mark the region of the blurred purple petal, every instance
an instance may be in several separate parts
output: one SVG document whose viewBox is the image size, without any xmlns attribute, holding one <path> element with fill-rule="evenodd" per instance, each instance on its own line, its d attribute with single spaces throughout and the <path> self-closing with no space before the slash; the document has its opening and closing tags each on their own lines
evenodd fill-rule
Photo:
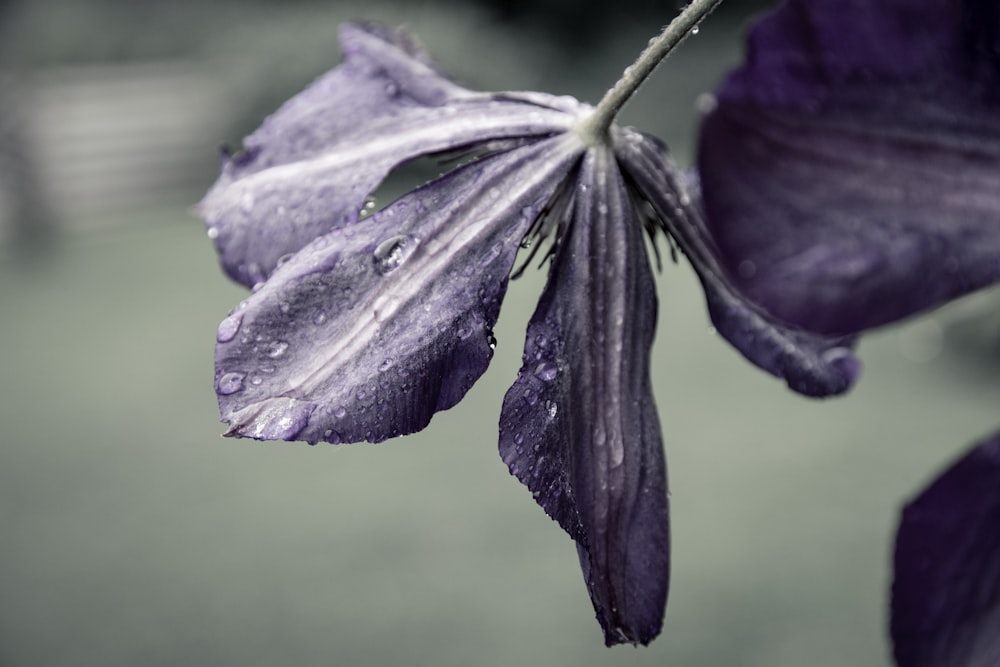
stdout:
<svg viewBox="0 0 1000 667">
<path fill-rule="evenodd" d="M 788 0 L 752 30 L 745 65 L 731 74 L 718 92 L 718 105 L 704 119 L 699 150 L 699 166 L 709 229 L 719 248 L 724 268 L 745 294 L 779 318 L 813 332 L 847 335 L 920 312 L 1000 279 L 1000 75 L 1000 15 L 995 0 Z"/>
<path fill-rule="evenodd" d="M 891 633 L 898 667 L 988 667 L 1000 665 L 1000 433 L 974 448 L 942 474 L 904 509 L 896 540 L 894 581 L 892 586 Z"/>
<path fill-rule="evenodd" d="M 822 336 L 784 324 L 746 300 L 717 261 L 718 252 L 708 235 L 698 206 L 684 188 L 682 175 L 670 159 L 665 146 L 653 137 L 630 130 L 621 130 L 616 138 L 615 149 L 626 173 L 657 214 L 668 232 L 691 262 L 703 286 L 711 318 L 718 331 L 749 360 L 764 370 L 785 380 L 790 388 L 805 395 L 820 397 L 842 393 L 850 388 L 860 373 L 860 362 L 852 355 L 852 340 L 838 336 Z"/>
<path fill-rule="evenodd" d="M 500 451 L 511 472 L 531 490 L 538 503 L 576 540 L 585 578 L 608 645 L 626 642 L 649 643 L 661 630 L 669 577 L 669 537 L 665 468 L 659 425 L 649 379 L 649 356 L 656 320 L 655 288 L 645 254 L 642 229 L 611 152 L 603 146 L 588 151 L 574 195 L 573 214 L 560 243 L 547 286 L 528 328 L 523 365 L 518 378 L 504 398 L 500 432 Z"/>
<path fill-rule="evenodd" d="M 339 442 L 378 441 L 424 428 L 434 412 L 454 406 L 486 368 L 492 356 L 492 332 L 520 239 L 584 148 L 572 135 L 561 135 L 467 165 L 417 190 L 360 224 L 337 229 L 319 238 L 280 267 L 220 325 L 216 353 L 216 384 L 223 420 L 230 424 L 228 435 L 273 439 Z"/>
<path fill-rule="evenodd" d="M 225 270 L 234 280 L 249 287 L 266 279 L 284 256 L 297 251 L 318 236 L 358 221 L 363 204 L 393 167 L 418 156 L 500 138 L 542 136 L 566 129 L 574 119 L 566 99 L 543 95 L 495 95 L 475 93 L 460 88 L 437 73 L 404 33 L 375 26 L 347 25 L 340 36 L 346 61 L 286 103 L 245 140 L 245 150 L 226 161 L 220 178 L 198 207 L 214 240 Z"/>
</svg>

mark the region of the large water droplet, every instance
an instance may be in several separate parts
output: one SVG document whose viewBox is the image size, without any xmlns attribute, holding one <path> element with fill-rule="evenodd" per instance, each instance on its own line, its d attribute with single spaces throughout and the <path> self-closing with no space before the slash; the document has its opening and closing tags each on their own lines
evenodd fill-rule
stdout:
<svg viewBox="0 0 1000 667">
<path fill-rule="evenodd" d="M 234 338 L 238 332 L 242 323 L 243 317 L 242 313 L 235 313 L 224 319 L 219 325 L 217 331 L 217 342 L 224 343 L 228 342 Z"/>
<path fill-rule="evenodd" d="M 284 341 L 274 341 L 267 345 L 266 352 L 267 356 L 274 358 L 280 357 L 287 351 L 289 344 Z"/>
<path fill-rule="evenodd" d="M 535 375 L 540 379 L 547 382 L 554 380 L 558 373 L 558 368 L 556 364 L 547 361 L 543 361 L 537 365 L 535 369 Z"/>
<path fill-rule="evenodd" d="M 487 330 L 487 343 L 491 350 L 495 350 L 497 344 L 497 340 L 492 330 Z"/>
<path fill-rule="evenodd" d="M 395 270 L 406 261 L 416 248 L 419 242 L 416 238 L 408 235 L 399 235 L 384 240 L 374 249 L 373 259 L 376 270 L 383 275 Z"/>
<path fill-rule="evenodd" d="M 225 374 L 219 379 L 217 387 L 217 393 L 221 395 L 229 395 L 243 390 L 243 382 L 246 374 L 241 372 L 230 372 Z"/>
</svg>

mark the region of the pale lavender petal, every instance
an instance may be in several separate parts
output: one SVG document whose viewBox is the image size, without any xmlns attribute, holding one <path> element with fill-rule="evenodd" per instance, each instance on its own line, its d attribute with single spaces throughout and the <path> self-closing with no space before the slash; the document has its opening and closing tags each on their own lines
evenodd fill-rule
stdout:
<svg viewBox="0 0 1000 667">
<path fill-rule="evenodd" d="M 504 400 L 500 429 L 500 451 L 511 472 L 530 489 L 539 504 L 576 540 L 586 582 L 608 645 L 626 642 L 648 643 L 660 632 L 669 581 L 669 535 L 665 468 L 659 424 L 649 379 L 649 355 L 656 322 L 656 293 L 645 253 L 642 228 L 610 151 L 602 147 L 589 150 L 576 188 L 573 216 L 562 239 L 543 295 L 528 327 L 523 367 Z"/>
<path fill-rule="evenodd" d="M 891 632 L 898 667 L 991 667 L 1000 664 L 1000 433 L 974 448 L 937 478 L 903 511 L 896 542 L 891 610 Z"/>
<path fill-rule="evenodd" d="M 1000 25 L 1000 11 L 995 0 L 788 0 L 751 32 L 746 64 L 731 74 L 718 92 L 718 106 L 703 121 L 698 159 L 708 224 L 726 269 L 748 296 L 778 317 L 805 329 L 827 334 L 851 334 L 928 309 L 1000 279 Z"/>
<path fill-rule="evenodd" d="M 718 332 L 752 362 L 764 370 L 785 380 L 790 388 L 805 395 L 821 397 L 842 393 L 850 388 L 860 373 L 860 363 L 852 353 L 853 340 L 840 336 L 827 336 L 811 333 L 783 323 L 745 298 L 718 260 L 716 247 L 706 233 L 695 190 L 691 192 L 683 183 L 684 177 L 669 157 L 666 147 L 653 137 L 627 129 L 619 131 L 615 141 L 615 150 L 625 172 L 641 195 L 651 206 L 669 234 L 690 261 L 703 286 L 711 319 Z"/>
<path fill-rule="evenodd" d="M 482 160 L 459 169 L 411 193 L 359 225 L 343 227 L 317 239 L 282 265 L 220 325 L 216 353 L 216 385 L 223 420 L 230 424 L 229 434 L 256 438 L 337 442 L 378 441 L 424 428 L 435 411 L 452 407 L 484 371 L 492 356 L 492 331 L 521 237 L 578 158 L 583 146 L 571 135 L 561 135 Z"/>
<path fill-rule="evenodd" d="M 358 221 L 366 199 L 393 168 L 415 157 L 497 139 L 543 136 L 567 129 L 574 117 L 573 104 L 565 98 L 541 95 L 495 95 L 476 93 L 458 87 L 437 73 L 404 33 L 370 25 L 346 25 L 341 33 L 345 62 L 290 100 L 245 141 L 245 150 L 225 161 L 221 176 L 197 208 L 215 242 L 223 267 L 233 279 L 249 287 L 266 279 L 284 256 L 295 252 L 320 235 Z"/>
</svg>

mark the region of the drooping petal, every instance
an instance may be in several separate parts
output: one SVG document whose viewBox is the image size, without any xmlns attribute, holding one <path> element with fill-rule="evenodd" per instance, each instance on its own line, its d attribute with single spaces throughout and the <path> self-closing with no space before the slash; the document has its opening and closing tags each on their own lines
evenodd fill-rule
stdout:
<svg viewBox="0 0 1000 667">
<path fill-rule="evenodd" d="M 564 98 L 541 95 L 495 95 L 474 93 L 458 87 L 436 72 L 407 34 L 372 25 L 345 25 L 340 36 L 346 61 L 286 103 L 246 140 L 244 151 L 226 160 L 220 178 L 197 208 L 215 241 L 223 267 L 233 279 L 249 287 L 268 278 L 283 256 L 297 251 L 318 236 L 357 221 L 366 199 L 394 167 L 415 157 L 499 138 L 544 136 L 566 128 L 572 121 L 571 104 Z"/>
<path fill-rule="evenodd" d="M 528 327 L 523 364 L 516 382 L 505 395 L 500 426 L 500 451 L 511 472 L 531 490 L 538 503 L 576 540 L 586 582 L 608 645 L 626 642 L 648 643 L 660 632 L 669 580 L 669 537 L 665 468 L 659 424 L 649 379 L 649 357 L 656 321 L 655 289 L 644 250 L 642 229 L 609 149 L 591 148 L 584 161 L 575 195 L 573 218 L 562 240 L 547 285 Z"/>
<path fill-rule="evenodd" d="M 378 441 L 424 428 L 434 412 L 454 406 L 486 368 L 492 356 L 492 331 L 521 237 L 576 161 L 583 146 L 571 135 L 560 135 L 467 165 L 409 194 L 363 223 L 334 230 L 292 257 L 220 325 L 216 353 L 216 385 L 223 421 L 230 423 L 229 435 L 274 439 L 339 442 Z"/>
<path fill-rule="evenodd" d="M 747 300 L 718 261 L 718 252 L 706 231 L 698 203 L 683 184 L 683 176 L 671 160 L 664 145 L 653 137 L 626 129 L 618 132 L 615 142 L 615 151 L 626 173 L 642 197 L 650 204 L 673 238 L 692 264 L 703 286 L 711 319 L 718 332 L 752 362 L 764 370 L 785 380 L 790 388 L 805 395 L 820 397 L 842 393 L 851 387 L 860 372 L 860 364 L 851 351 L 852 341 L 841 336 L 823 336 L 789 326 Z"/>
<path fill-rule="evenodd" d="M 1000 433 L 974 448 L 940 476 L 904 509 L 896 540 L 891 610 L 891 631 L 898 667 L 983 667 L 1000 664 Z"/>
<path fill-rule="evenodd" d="M 703 119 L 698 160 L 708 224 L 727 270 L 745 293 L 778 317 L 807 330 L 832 334 L 850 334 L 922 311 L 1000 279 L 1000 41 L 1000 13 L 994 0 L 788 0 L 756 26 L 750 36 L 746 63 L 730 75 L 718 92 L 717 107 Z"/>
</svg>

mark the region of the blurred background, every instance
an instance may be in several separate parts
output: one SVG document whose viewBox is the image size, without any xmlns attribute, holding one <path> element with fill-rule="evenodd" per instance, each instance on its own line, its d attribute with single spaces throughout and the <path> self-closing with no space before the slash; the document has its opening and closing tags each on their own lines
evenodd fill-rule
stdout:
<svg viewBox="0 0 1000 667">
<path fill-rule="evenodd" d="M 458 407 L 436 416 L 426 432 L 378 445 L 265 444 L 221 439 L 212 385 L 214 329 L 243 293 L 224 279 L 200 222 L 187 212 L 216 177 L 219 144 L 235 145 L 274 107 L 338 61 L 336 26 L 361 17 L 410 26 L 447 71 L 471 88 L 544 90 L 594 101 L 678 8 L 674 2 L 640 0 L 588 3 L 577 0 L 242 2 L 86 0 L 0 0 L 0 513 L 0 665 L 484 665 L 884 666 L 890 664 L 885 632 L 891 545 L 899 508 L 943 465 L 1000 424 L 1000 298 L 995 290 L 866 338 L 860 348 L 866 375 L 852 395 L 823 403 L 799 398 L 743 361 L 710 331 L 698 287 L 686 264 L 666 266 L 660 276 L 660 327 L 654 355 L 654 378 L 671 475 L 674 558 L 672 591 L 663 634 L 650 648 L 605 650 L 570 541 L 505 470 L 494 445 L 500 402 L 519 365 L 523 331 L 545 277 L 538 271 L 512 284 L 497 331 L 499 345 L 493 366 Z M 657 73 L 624 113 L 624 121 L 663 137 L 683 162 L 690 162 L 697 101 L 741 55 L 741 31 L 762 2 L 730 0 Z"/>
</svg>

